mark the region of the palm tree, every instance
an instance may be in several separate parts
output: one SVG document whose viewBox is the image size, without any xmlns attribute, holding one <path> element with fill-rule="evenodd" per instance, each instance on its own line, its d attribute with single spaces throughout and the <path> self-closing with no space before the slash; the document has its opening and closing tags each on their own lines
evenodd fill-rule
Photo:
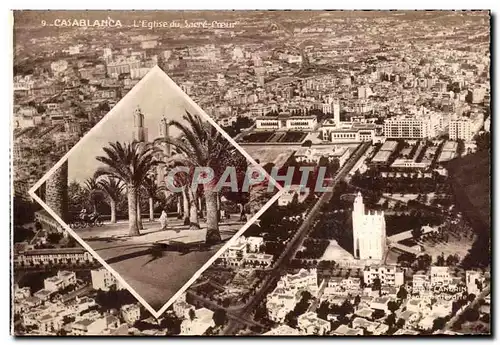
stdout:
<svg viewBox="0 0 500 345">
<path fill-rule="evenodd" d="M 183 119 L 187 124 L 175 120 L 171 121 L 169 125 L 177 128 L 181 133 L 181 139 L 171 138 L 160 138 L 159 141 L 168 142 L 177 148 L 184 155 L 177 155 L 169 159 L 177 164 L 192 168 L 201 167 L 208 167 L 213 169 L 215 173 L 215 177 L 211 182 L 203 184 L 203 192 L 205 200 L 207 213 L 207 227 L 206 242 L 210 244 L 221 242 L 221 238 L 218 225 L 217 192 L 214 187 L 223 169 L 221 162 L 224 155 L 231 151 L 231 147 L 228 141 L 224 139 L 219 131 L 207 122 L 203 122 L 198 115 L 193 115 L 186 111 Z M 197 191 L 191 189 L 189 197 L 194 197 Z"/>
<path fill-rule="evenodd" d="M 100 189 L 106 193 L 108 202 L 110 206 L 111 212 L 111 223 L 116 223 L 116 205 L 120 198 L 125 187 L 121 181 L 116 178 L 112 177 L 103 178 L 99 179 L 97 183 Z"/>
<path fill-rule="evenodd" d="M 147 143 L 140 143 L 135 141 L 131 143 L 122 143 L 118 142 L 110 143 L 108 147 L 103 148 L 106 155 L 95 157 L 100 162 L 106 165 L 97 169 L 95 176 L 107 176 L 116 178 L 122 181 L 125 185 L 127 191 L 129 230 L 130 236 L 135 236 L 140 234 L 139 229 L 137 209 L 138 209 L 138 196 L 141 185 L 152 168 L 162 163 L 154 158 L 157 151 L 153 146 Z"/>
<path fill-rule="evenodd" d="M 102 192 L 99 186 L 95 177 L 89 177 L 91 178 L 87 178 L 84 182 L 84 189 L 87 196 L 88 201 L 92 206 L 94 214 L 96 211 L 97 213 L 97 204 L 98 200 L 97 197 L 102 194 Z"/>
<path fill-rule="evenodd" d="M 192 169 L 189 173 L 184 171 L 176 173 L 173 183 L 176 187 L 180 187 L 181 191 L 180 196 L 182 196 L 183 202 L 183 211 L 184 225 L 190 225 L 190 229 L 194 230 L 200 228 L 199 223 L 198 205 L 197 198 L 197 193 L 192 191 L 191 184 L 193 178 Z M 167 162 L 170 168 L 174 168 L 180 166 L 184 166 L 183 155 L 177 154 L 170 157 Z M 162 139 L 158 139 L 154 143 L 159 144 L 156 142 Z"/>
<path fill-rule="evenodd" d="M 142 186 L 146 192 L 148 197 L 149 207 L 149 220 L 152 221 L 154 220 L 154 202 L 157 197 L 157 194 L 162 191 L 166 191 L 166 188 L 163 186 L 158 186 L 153 176 L 147 176 L 144 180 Z"/>
</svg>

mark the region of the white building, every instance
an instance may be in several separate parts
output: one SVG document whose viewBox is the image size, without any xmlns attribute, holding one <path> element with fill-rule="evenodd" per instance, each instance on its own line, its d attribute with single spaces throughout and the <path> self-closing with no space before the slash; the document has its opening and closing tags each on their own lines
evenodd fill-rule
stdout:
<svg viewBox="0 0 500 345">
<path fill-rule="evenodd" d="M 288 336 L 292 335 L 293 336 L 297 336 L 301 334 L 298 330 L 287 325 L 280 325 L 263 334 L 261 335 L 266 336 Z"/>
<path fill-rule="evenodd" d="M 28 250 L 18 253 L 14 258 L 14 265 L 24 267 L 32 267 L 37 265 L 46 266 L 51 266 L 57 264 L 79 264 L 83 265 L 92 263 L 95 259 L 90 253 L 83 248 L 79 247 L 74 248 L 59 248 L 37 249 Z M 34 217 L 38 217 L 36 213 Z"/>
<path fill-rule="evenodd" d="M 311 311 L 301 315 L 297 319 L 297 326 L 300 331 L 305 335 L 324 335 L 331 330 L 330 326 L 330 322 L 322 319 L 318 317 L 316 313 Z"/>
<path fill-rule="evenodd" d="M 91 270 L 91 274 L 92 284 L 93 289 L 98 290 L 109 291 L 111 286 L 115 285 L 117 289 L 123 289 L 123 287 L 109 271 L 103 268 L 96 270 Z"/>
<path fill-rule="evenodd" d="M 483 126 L 485 131 L 488 132 L 490 131 L 491 121 L 491 116 L 487 118 L 484 122 Z"/>
<path fill-rule="evenodd" d="M 260 249 L 264 243 L 263 238 L 259 237 L 249 237 L 241 236 L 230 246 L 224 251 L 220 257 L 221 261 L 227 266 L 238 267 L 245 264 L 256 265 L 262 265 L 267 267 L 271 265 L 274 257 L 270 254 L 260 253 Z"/>
<path fill-rule="evenodd" d="M 317 164 L 320 160 L 323 157 L 327 158 L 330 163 L 335 159 L 338 159 L 340 167 L 344 165 L 351 153 L 348 147 L 338 146 L 340 147 L 329 148 L 325 149 L 321 148 L 301 148 L 296 151 L 294 155 L 297 162 L 313 163 Z"/>
<path fill-rule="evenodd" d="M 256 128 L 259 129 L 275 130 L 279 129 L 306 130 L 313 130 L 317 124 L 317 120 L 316 116 L 291 116 L 282 115 L 278 116 L 268 116 L 260 117 L 256 118 Z"/>
<path fill-rule="evenodd" d="M 106 67 L 108 75 L 113 76 L 117 76 L 121 74 L 129 74 L 131 69 L 137 69 L 141 67 L 141 61 L 131 58 L 127 59 L 122 59 L 108 63 Z"/>
<path fill-rule="evenodd" d="M 471 141 L 475 135 L 480 130 L 483 125 L 482 114 L 478 114 L 474 119 L 470 118 L 464 117 L 457 119 L 450 120 L 449 127 L 449 138 L 452 140 L 456 140 L 460 139 L 466 141 Z"/>
<path fill-rule="evenodd" d="M 75 272 L 65 271 L 59 271 L 56 276 L 51 277 L 44 279 L 44 289 L 55 292 L 65 288 L 65 287 L 76 284 L 76 276 Z"/>
<path fill-rule="evenodd" d="M 183 318 L 185 319 L 189 318 L 190 310 L 194 310 L 195 308 L 194 306 L 186 302 L 186 295 L 187 294 L 183 293 L 175 300 L 172 306 L 173 306 L 173 310 L 175 315 L 179 318 Z"/>
<path fill-rule="evenodd" d="M 376 278 L 380 279 L 381 285 L 386 286 L 390 286 L 399 287 L 404 284 L 404 272 L 399 268 L 395 266 L 383 265 L 373 265 L 365 267 L 363 274 L 365 284 L 372 285 Z"/>
<path fill-rule="evenodd" d="M 110 48 L 104 48 L 103 51 L 103 58 L 105 61 L 109 61 L 112 60 L 112 49 Z"/>
<path fill-rule="evenodd" d="M 400 116 L 387 119 L 384 122 L 384 134 L 386 138 L 420 139 L 427 138 L 431 136 L 431 123 L 427 119 L 407 116 Z"/>
<path fill-rule="evenodd" d="M 317 278 L 317 273 L 315 269 L 309 270 L 302 269 L 296 274 L 290 274 L 282 276 L 275 289 L 267 297 L 266 305 L 270 319 L 276 322 L 282 322 L 290 311 L 294 309 L 296 305 L 300 300 L 303 291 L 311 292 L 311 295 L 316 296 L 318 291 Z"/>
<path fill-rule="evenodd" d="M 376 134 L 376 125 L 369 123 L 363 123 L 355 122 L 351 123 L 347 122 L 343 122 L 340 126 L 330 126 L 329 123 L 323 125 L 320 129 L 323 136 L 323 140 L 327 140 L 336 143 L 346 143 L 359 142 L 374 141 Z"/>
<path fill-rule="evenodd" d="M 363 86 L 359 87 L 358 88 L 358 99 L 365 99 L 372 95 L 372 91 L 370 87 L 366 87 Z"/>
<path fill-rule="evenodd" d="M 114 316 L 105 316 L 95 319 L 84 319 L 77 321 L 72 324 L 71 335 L 103 335 L 119 327 L 119 319 Z"/>
<path fill-rule="evenodd" d="M 53 74 L 57 74 L 56 75 L 64 72 L 68 67 L 68 62 L 65 60 L 60 60 L 52 62 L 50 66 L 53 73 Z"/>
<path fill-rule="evenodd" d="M 430 279 L 428 275 L 424 274 L 414 274 L 412 278 L 412 288 L 413 292 L 422 292 L 426 290 L 430 287 Z"/>
<path fill-rule="evenodd" d="M 345 296 L 349 294 L 354 294 L 359 292 L 361 280 L 357 277 L 351 277 L 347 278 L 339 277 L 330 277 L 326 283 L 323 292 L 323 297 L 332 296 Z"/>
<path fill-rule="evenodd" d="M 450 267 L 444 266 L 431 266 L 430 271 L 430 283 L 432 287 L 446 286 L 450 285 L 453 279 L 451 272 Z"/>
<path fill-rule="evenodd" d="M 307 270 L 305 269 L 301 269 L 298 273 L 294 274 L 290 274 L 283 276 L 279 282 L 277 283 L 277 287 L 298 289 L 299 290 L 306 290 L 310 292 L 314 297 L 317 293 L 318 289 L 317 278 L 317 274 L 316 269 Z"/>
<path fill-rule="evenodd" d="M 16 285 L 15 283 L 14 292 L 14 297 L 16 301 L 22 300 L 26 299 L 31 296 L 31 291 L 29 287 L 28 286 L 20 288 L 17 283 Z"/>
<path fill-rule="evenodd" d="M 68 49 L 68 51 L 69 55 L 76 55 L 80 53 L 80 46 L 78 45 L 74 45 L 76 46 L 70 46 Z"/>
<path fill-rule="evenodd" d="M 206 308 L 202 308 L 195 310 L 195 316 L 193 320 L 189 319 L 183 320 L 180 327 L 181 329 L 180 335 L 194 335 L 201 336 L 206 332 L 208 328 L 216 326 L 213 320 L 213 316 L 214 312 Z"/>
<path fill-rule="evenodd" d="M 122 318 L 127 324 L 132 325 L 137 321 L 140 319 L 140 314 L 141 314 L 140 310 L 140 306 L 137 304 L 129 304 L 127 305 L 123 305 L 120 309 Z"/>
<path fill-rule="evenodd" d="M 391 300 L 391 298 L 387 296 L 383 296 L 379 297 L 375 297 L 374 300 L 373 298 L 370 304 L 370 308 L 376 310 L 382 310 L 387 313 L 389 311 L 388 304 Z"/>
<path fill-rule="evenodd" d="M 138 68 L 134 68 L 130 69 L 130 78 L 133 79 L 142 79 L 150 70 L 150 68 L 144 67 L 140 67 Z"/>
<path fill-rule="evenodd" d="M 354 256 L 360 259 L 383 260 L 386 248 L 386 232 L 385 217 L 383 212 L 373 212 L 369 211 L 366 213 L 362 195 L 361 195 L 360 191 L 355 199 L 352 214 L 353 231 L 354 251 Z"/>
<path fill-rule="evenodd" d="M 477 295 L 483 290 L 478 288 L 482 285 L 484 281 L 484 277 L 481 272 L 469 270 L 467 271 L 466 272 L 466 279 L 467 293 L 469 294 L 473 294 L 477 296 Z"/>
</svg>

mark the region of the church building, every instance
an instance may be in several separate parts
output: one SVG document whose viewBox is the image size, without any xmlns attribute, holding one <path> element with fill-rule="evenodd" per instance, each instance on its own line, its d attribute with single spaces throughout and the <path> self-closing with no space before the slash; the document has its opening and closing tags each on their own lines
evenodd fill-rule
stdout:
<svg viewBox="0 0 500 345">
<path fill-rule="evenodd" d="M 383 211 L 365 211 L 365 206 L 363 202 L 363 197 L 359 191 L 354 201 L 352 214 L 354 250 L 354 257 L 363 260 L 383 260 L 386 248 L 386 227 L 384 213 Z"/>
</svg>

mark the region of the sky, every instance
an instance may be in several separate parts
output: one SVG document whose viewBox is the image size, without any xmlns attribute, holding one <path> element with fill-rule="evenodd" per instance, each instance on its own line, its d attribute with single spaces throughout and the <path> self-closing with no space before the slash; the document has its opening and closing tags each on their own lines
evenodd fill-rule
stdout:
<svg viewBox="0 0 500 345">
<path fill-rule="evenodd" d="M 160 121 L 164 116 L 169 120 L 176 119 L 181 121 L 186 110 L 193 114 L 197 113 L 185 99 L 182 92 L 173 87 L 173 82 L 164 77 L 164 72 L 158 69 L 154 69 L 142 79 L 88 134 L 76 145 L 70 154 L 68 161 L 68 182 L 76 181 L 81 183 L 93 175 L 95 171 L 102 163 L 98 162 L 94 157 L 104 155 L 103 147 L 107 146 L 109 142 L 129 142 L 133 140 L 134 124 L 134 112 L 139 106 L 145 118 L 145 126 L 148 130 L 148 140 L 152 141 L 159 136 Z M 169 135 L 176 136 L 180 133 L 174 128 L 170 128 Z"/>
</svg>

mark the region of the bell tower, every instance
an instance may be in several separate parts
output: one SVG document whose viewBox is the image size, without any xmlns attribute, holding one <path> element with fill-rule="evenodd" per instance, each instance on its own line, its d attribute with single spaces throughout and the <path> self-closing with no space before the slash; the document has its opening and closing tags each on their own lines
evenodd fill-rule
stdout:
<svg viewBox="0 0 500 345">
<path fill-rule="evenodd" d="M 144 127 L 144 115 L 141 110 L 139 106 L 138 106 L 134 112 L 134 125 L 133 140 L 141 142 L 144 142 L 148 140 L 147 135 L 147 128 Z"/>
</svg>

